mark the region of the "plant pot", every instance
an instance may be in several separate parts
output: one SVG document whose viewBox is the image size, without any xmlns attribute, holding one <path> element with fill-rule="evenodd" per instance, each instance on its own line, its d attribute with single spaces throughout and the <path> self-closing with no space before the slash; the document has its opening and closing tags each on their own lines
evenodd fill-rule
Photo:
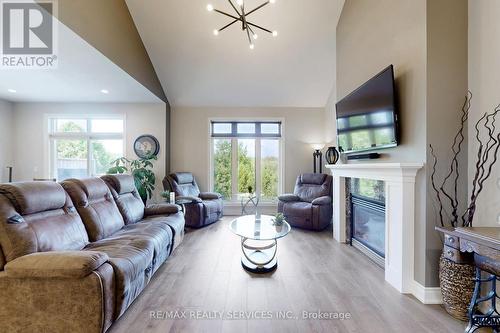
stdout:
<svg viewBox="0 0 500 333">
<path fill-rule="evenodd" d="M 446 259 L 442 254 L 440 258 L 439 271 L 440 286 L 443 299 L 443 303 L 446 310 L 452 317 L 462 321 L 468 321 L 468 309 L 473 294 L 474 288 L 475 270 L 474 266 L 467 264 L 458 264 Z"/>
</svg>

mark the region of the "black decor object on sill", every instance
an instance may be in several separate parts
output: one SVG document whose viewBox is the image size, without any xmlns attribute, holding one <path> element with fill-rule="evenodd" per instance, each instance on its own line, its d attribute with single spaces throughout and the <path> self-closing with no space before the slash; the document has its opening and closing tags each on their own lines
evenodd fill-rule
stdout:
<svg viewBox="0 0 500 333">
<path fill-rule="evenodd" d="M 325 154 L 325 158 L 328 164 L 336 164 L 338 161 L 340 156 L 338 151 L 335 146 L 330 146 L 332 147 L 329 147 Z"/>
</svg>

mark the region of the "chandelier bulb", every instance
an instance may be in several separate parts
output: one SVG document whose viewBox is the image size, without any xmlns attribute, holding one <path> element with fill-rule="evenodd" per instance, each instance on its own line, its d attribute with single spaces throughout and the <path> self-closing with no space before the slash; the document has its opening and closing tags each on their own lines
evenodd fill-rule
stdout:
<svg viewBox="0 0 500 333">
<path fill-rule="evenodd" d="M 274 4 L 276 1 L 277 0 L 269 0 L 269 3 Z"/>
<path fill-rule="evenodd" d="M 215 29 L 214 28 L 213 33 L 216 37 L 217 36 L 219 35 L 219 30 Z"/>
<path fill-rule="evenodd" d="M 273 37 L 277 37 L 278 36 L 278 32 L 277 31 L 273 31 L 272 33 Z"/>
<path fill-rule="evenodd" d="M 257 34 L 253 34 L 253 37 L 255 40 L 258 39 L 258 35 Z"/>
<path fill-rule="evenodd" d="M 244 2 L 243 0 L 237 0 L 237 4 L 240 6 L 243 6 Z"/>
<path fill-rule="evenodd" d="M 249 48 L 250 46 L 250 50 L 251 48 L 253 50 L 255 46 L 253 45 L 255 44 L 250 44 Z"/>
<path fill-rule="evenodd" d="M 212 4 L 208 4 L 207 7 L 206 7 L 209 12 L 213 11 L 214 9 L 214 8 Z"/>
</svg>

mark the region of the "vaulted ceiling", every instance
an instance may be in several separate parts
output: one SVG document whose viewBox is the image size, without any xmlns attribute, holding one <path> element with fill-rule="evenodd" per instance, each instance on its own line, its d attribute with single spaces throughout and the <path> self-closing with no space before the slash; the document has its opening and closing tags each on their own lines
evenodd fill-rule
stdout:
<svg viewBox="0 0 500 333">
<path fill-rule="evenodd" d="M 255 42 L 255 49 L 251 50 L 246 36 L 239 25 L 235 24 L 217 36 L 213 35 L 212 31 L 225 25 L 232 20 L 205 8 L 209 2 L 216 8 L 228 12 L 233 11 L 227 0 L 126 0 L 127 4 L 169 100 L 173 106 L 198 107 L 324 107 L 334 84 L 335 68 L 335 30 L 341 8 L 339 0 L 278 0 L 251 14 L 252 22 L 280 33 L 276 39 L 263 32 L 259 32 L 259 37 Z M 261 4 L 266 0 L 245 0 L 245 8 L 253 8 Z"/>
</svg>

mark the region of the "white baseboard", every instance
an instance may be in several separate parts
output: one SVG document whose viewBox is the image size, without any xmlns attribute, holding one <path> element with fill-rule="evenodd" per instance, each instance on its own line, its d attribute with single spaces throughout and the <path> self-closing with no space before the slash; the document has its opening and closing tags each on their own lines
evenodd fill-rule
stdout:
<svg viewBox="0 0 500 333">
<path fill-rule="evenodd" d="M 439 287 L 424 287 L 419 283 L 413 280 L 412 287 L 412 293 L 418 300 L 424 304 L 443 304 L 441 291 Z"/>
</svg>

